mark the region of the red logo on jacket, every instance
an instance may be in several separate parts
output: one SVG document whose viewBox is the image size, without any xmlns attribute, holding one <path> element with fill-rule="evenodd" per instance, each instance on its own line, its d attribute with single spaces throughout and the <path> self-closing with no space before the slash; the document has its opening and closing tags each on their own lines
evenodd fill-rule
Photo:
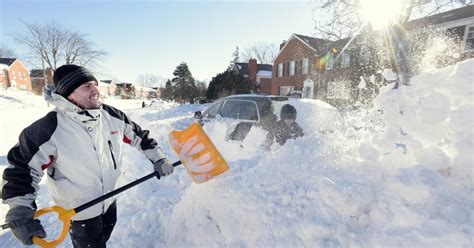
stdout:
<svg viewBox="0 0 474 248">
<path fill-rule="evenodd" d="M 111 131 L 112 136 L 113 135 L 118 134 L 118 131 L 114 130 L 116 131 Z"/>
</svg>

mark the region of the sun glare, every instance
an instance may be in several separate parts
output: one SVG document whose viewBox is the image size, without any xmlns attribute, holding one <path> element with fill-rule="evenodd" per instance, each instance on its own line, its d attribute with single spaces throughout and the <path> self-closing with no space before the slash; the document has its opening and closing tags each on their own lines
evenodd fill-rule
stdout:
<svg viewBox="0 0 474 248">
<path fill-rule="evenodd" d="M 394 22 L 401 13 L 403 6 L 403 0 L 360 0 L 360 6 L 359 13 L 362 19 L 366 22 L 370 23 L 373 28 L 381 28 L 389 24 Z"/>
</svg>

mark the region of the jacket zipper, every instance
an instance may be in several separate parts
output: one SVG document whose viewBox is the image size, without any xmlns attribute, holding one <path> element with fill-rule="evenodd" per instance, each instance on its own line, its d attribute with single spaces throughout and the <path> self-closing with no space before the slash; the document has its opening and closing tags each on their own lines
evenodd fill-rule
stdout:
<svg viewBox="0 0 474 248">
<path fill-rule="evenodd" d="M 110 151 L 114 166 L 114 169 L 117 169 L 116 161 L 114 155 L 112 147 L 112 144 L 110 140 L 108 140 L 108 143 Z"/>
</svg>

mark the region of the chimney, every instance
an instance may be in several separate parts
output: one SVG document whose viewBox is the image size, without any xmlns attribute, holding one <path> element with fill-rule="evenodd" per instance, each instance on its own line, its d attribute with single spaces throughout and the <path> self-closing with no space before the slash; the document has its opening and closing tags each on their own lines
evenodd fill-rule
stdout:
<svg viewBox="0 0 474 248">
<path fill-rule="evenodd" d="M 45 72 L 46 84 L 53 84 L 53 70 L 50 68 L 46 68 Z"/>
<path fill-rule="evenodd" d="M 249 80 L 254 83 L 256 82 L 257 67 L 257 63 L 256 59 L 253 59 L 253 58 L 249 60 L 248 65 Z"/>
<path fill-rule="evenodd" d="M 280 45 L 280 49 L 281 51 L 284 46 L 285 46 L 286 42 L 284 39 Z"/>
</svg>

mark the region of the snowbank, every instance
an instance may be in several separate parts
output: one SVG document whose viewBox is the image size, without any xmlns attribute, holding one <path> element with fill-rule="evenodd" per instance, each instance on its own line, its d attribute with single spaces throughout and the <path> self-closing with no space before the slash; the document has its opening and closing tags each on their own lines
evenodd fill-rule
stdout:
<svg viewBox="0 0 474 248">
<path fill-rule="evenodd" d="M 415 77 L 410 86 L 392 90 L 390 86 L 382 88 L 372 108 L 342 115 L 326 104 L 311 100 L 290 100 L 298 110 L 298 121 L 305 131 L 305 137 L 289 141 L 284 146 L 274 145 L 271 151 L 261 151 L 258 145 L 265 133 L 256 127 L 242 143 L 225 142 L 227 127 L 224 123 L 212 123 L 204 127 L 231 167 L 229 171 L 204 184 L 194 184 L 183 168 L 177 168 L 174 174 L 159 181 L 151 180 L 121 194 L 118 198 L 118 222 L 108 245 L 114 247 L 203 247 L 472 247 L 474 230 L 473 164 L 474 137 L 473 132 L 474 100 L 474 60 L 469 60 Z M 178 105 L 163 103 L 142 109 L 139 102 L 116 100 L 113 104 L 128 106 L 127 112 L 131 118 L 152 132 L 172 161 L 177 159 L 165 141 L 171 130 L 184 128 L 192 122 L 194 110 L 204 110 L 207 105 Z M 118 184 L 122 185 L 151 172 L 151 165 L 141 154 L 130 148 L 124 152 L 124 172 Z M 14 116 L 15 122 L 2 120 L 2 136 L 9 142 L 0 149 L 0 171 L 7 167 L 6 154 L 23 127 L 32 122 L 33 116 Z M 48 112 L 47 107 L 37 108 L 27 104 L 29 96 L 12 96 L 0 91 L 0 103 L 17 109 L 23 106 L 32 112 Z M 0 244 L 7 247 L 19 245 L 9 231 L 0 231 Z M 45 185 L 41 185 L 38 203 L 41 208 L 53 204 L 47 195 Z M 0 205 L 0 222 L 4 221 L 6 205 Z M 42 223 L 54 223 L 54 216 L 45 218 Z M 50 224 L 46 224 L 49 233 L 57 229 Z M 71 247 L 70 241 L 66 240 L 62 247 Z M 4 115 L 7 108 L 0 108 L 0 114 Z"/>
</svg>

